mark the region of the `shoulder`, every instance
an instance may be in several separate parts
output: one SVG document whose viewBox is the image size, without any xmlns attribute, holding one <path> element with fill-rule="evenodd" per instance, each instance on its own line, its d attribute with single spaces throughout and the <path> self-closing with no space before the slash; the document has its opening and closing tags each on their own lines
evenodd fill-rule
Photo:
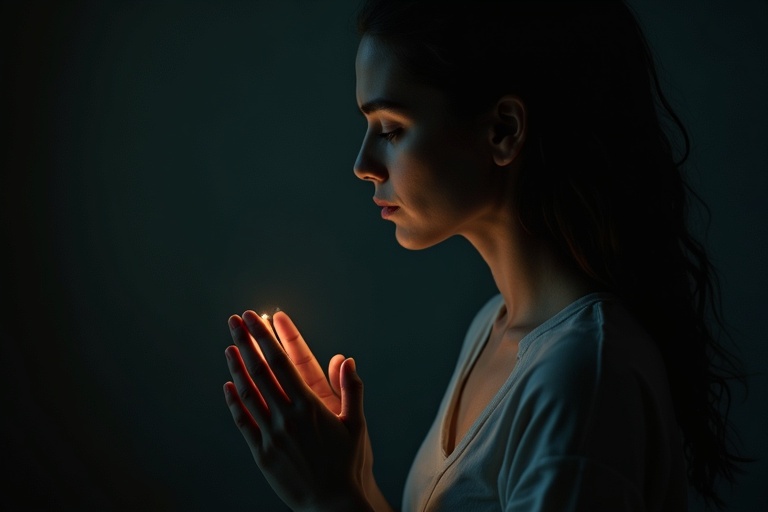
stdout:
<svg viewBox="0 0 768 512">
<path fill-rule="evenodd" d="M 575 393 L 582 395 L 585 390 L 593 387 L 600 372 L 602 351 L 606 341 L 604 300 L 590 300 L 578 305 L 573 304 L 560 313 L 537 328 L 522 340 L 520 345 L 519 370 L 526 385 L 535 388 L 540 387 L 542 392 L 559 396 Z"/>
<path fill-rule="evenodd" d="M 512 393 L 507 461 L 503 487 L 509 498 L 534 497 L 541 493 L 541 484 L 566 494 L 566 488 L 576 492 L 599 484 L 622 490 L 618 495 L 637 500 L 639 490 L 649 486 L 665 487 L 672 462 L 679 454 L 674 417 L 663 362 L 654 342 L 632 315 L 617 300 L 601 299 L 578 308 L 532 340 L 520 362 L 519 378 Z M 658 473 L 649 484 L 645 481 L 651 463 Z M 552 480 L 545 484 L 544 474 L 552 476 Z M 528 494 L 538 487 L 537 493 Z"/>
<path fill-rule="evenodd" d="M 618 301 L 606 299 L 595 301 L 573 312 L 555 326 L 540 334 L 519 360 L 518 379 L 514 391 L 516 408 L 510 412 L 524 431 L 549 432 L 550 436 L 540 448 L 545 452 L 574 455 L 591 454 L 604 458 L 604 450 L 611 446 L 615 448 L 645 438 L 649 425 L 664 425 L 663 429 L 672 429 L 674 424 L 666 372 L 662 358 L 653 340 Z"/>
<path fill-rule="evenodd" d="M 522 358 L 529 359 L 525 363 L 532 378 L 536 381 L 544 379 L 547 385 L 561 388 L 558 383 L 571 389 L 575 386 L 581 391 L 599 384 L 609 384 L 605 381 L 655 369 L 662 363 L 656 347 L 648 334 L 620 302 L 610 296 L 598 295 L 571 310 L 540 331 L 521 348 Z"/>
<path fill-rule="evenodd" d="M 517 372 L 517 381 L 513 390 L 517 411 L 509 411 L 518 418 L 523 417 L 542 428 L 551 427 L 570 445 L 569 451 L 580 453 L 590 429 L 603 428 L 628 429 L 627 422 L 647 421 L 648 405 L 667 401 L 666 375 L 661 357 L 653 341 L 620 303 L 609 298 L 602 298 L 575 308 L 552 325 L 536 334 L 521 351 Z M 571 431 L 565 436 L 562 428 Z"/>
</svg>

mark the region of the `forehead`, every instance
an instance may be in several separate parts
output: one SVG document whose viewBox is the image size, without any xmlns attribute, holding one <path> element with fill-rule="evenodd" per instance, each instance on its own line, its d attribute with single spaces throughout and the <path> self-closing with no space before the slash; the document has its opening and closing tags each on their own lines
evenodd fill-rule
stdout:
<svg viewBox="0 0 768 512">
<path fill-rule="evenodd" d="M 356 76 L 356 88 L 359 99 L 360 92 L 373 92 L 377 85 L 381 87 L 385 85 L 384 82 L 391 82 L 391 87 L 406 78 L 399 69 L 393 55 L 382 43 L 369 36 L 364 36 L 359 43 L 355 64 Z"/>
<path fill-rule="evenodd" d="M 401 104 L 416 112 L 441 111 L 444 106 L 440 104 L 443 99 L 443 94 L 435 89 L 419 83 L 407 74 L 399 65 L 393 53 L 384 43 L 370 36 L 364 36 L 361 40 L 359 45 L 355 63 L 356 75 L 356 93 L 358 105 L 363 105 L 369 102 L 379 100 L 386 100 Z"/>
</svg>

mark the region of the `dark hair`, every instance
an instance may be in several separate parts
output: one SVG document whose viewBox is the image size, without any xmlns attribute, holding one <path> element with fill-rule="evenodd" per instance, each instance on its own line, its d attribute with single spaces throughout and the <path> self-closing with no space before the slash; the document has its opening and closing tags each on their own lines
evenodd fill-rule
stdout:
<svg viewBox="0 0 768 512">
<path fill-rule="evenodd" d="M 685 181 L 681 168 L 690 150 L 687 131 L 663 95 L 648 44 L 630 8 L 621 0 L 587 1 L 475 1 L 471 3 L 391 0 L 369 0 L 362 5 L 357 18 L 358 35 L 376 37 L 392 51 L 399 65 L 416 80 L 445 92 L 458 119 L 470 119 L 491 108 L 503 94 L 516 94 L 525 103 L 529 128 L 517 200 L 519 221 L 530 234 L 545 240 L 564 258 L 625 302 L 656 341 L 666 363 L 677 420 L 683 433 L 689 481 L 709 504 L 724 505 L 714 488 L 718 476 L 732 483 L 743 459 L 734 452 L 728 418 L 731 378 L 743 379 L 736 359 L 717 340 L 726 333 L 720 311 L 718 278 L 704 247 L 691 235 L 687 223 L 690 197 L 706 206 Z M 678 128 L 683 148 L 679 161 L 664 128 L 671 124 Z"/>
</svg>

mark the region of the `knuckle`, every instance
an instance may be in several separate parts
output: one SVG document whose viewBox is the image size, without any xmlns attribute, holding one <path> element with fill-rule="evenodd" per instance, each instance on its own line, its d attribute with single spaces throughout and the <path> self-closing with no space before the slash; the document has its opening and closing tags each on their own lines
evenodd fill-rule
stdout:
<svg viewBox="0 0 768 512">
<path fill-rule="evenodd" d="M 265 353 L 265 357 L 266 363 L 270 368 L 282 368 L 285 364 L 285 360 L 282 353 L 271 352 L 269 353 Z"/>
<path fill-rule="evenodd" d="M 248 366 L 248 371 L 251 376 L 262 376 L 267 374 L 267 365 L 259 358 Z"/>
<path fill-rule="evenodd" d="M 234 413 L 233 416 L 234 421 L 237 427 L 242 430 L 250 427 L 250 418 L 241 410 Z"/>
<path fill-rule="evenodd" d="M 281 446 L 285 445 L 286 442 L 296 434 L 297 430 L 297 422 L 296 422 L 293 414 L 286 415 L 284 414 L 274 419 L 273 426 L 273 440 Z"/>
<path fill-rule="evenodd" d="M 238 394 L 241 398 L 242 400 L 246 401 L 250 400 L 250 399 L 253 395 L 252 391 L 247 386 L 243 386 L 238 388 Z"/>
</svg>

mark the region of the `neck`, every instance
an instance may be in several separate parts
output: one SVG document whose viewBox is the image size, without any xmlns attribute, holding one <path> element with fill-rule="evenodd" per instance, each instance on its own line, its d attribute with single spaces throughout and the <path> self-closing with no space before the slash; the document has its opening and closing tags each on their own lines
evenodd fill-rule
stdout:
<svg viewBox="0 0 768 512">
<path fill-rule="evenodd" d="M 503 222 L 496 221 L 486 224 L 486 230 L 477 230 L 465 236 L 479 252 L 489 266 L 496 285 L 504 299 L 505 306 L 497 321 L 497 325 L 509 336 L 518 339 L 557 313 L 569 304 L 595 289 L 587 278 L 576 272 L 559 260 L 552 249 L 542 242 L 531 238 L 522 228 L 514 215 L 507 215 Z"/>
</svg>

